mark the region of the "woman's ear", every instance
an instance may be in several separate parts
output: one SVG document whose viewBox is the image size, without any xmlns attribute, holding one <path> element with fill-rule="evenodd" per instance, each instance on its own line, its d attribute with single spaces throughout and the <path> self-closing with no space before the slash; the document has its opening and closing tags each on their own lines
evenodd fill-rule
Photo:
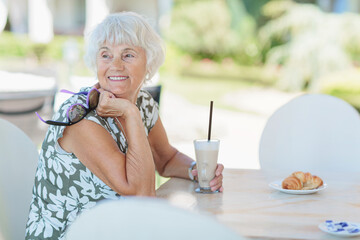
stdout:
<svg viewBox="0 0 360 240">
<path fill-rule="evenodd" d="M 146 81 L 150 80 L 150 78 L 151 74 L 149 70 L 146 71 L 145 79 Z"/>
</svg>

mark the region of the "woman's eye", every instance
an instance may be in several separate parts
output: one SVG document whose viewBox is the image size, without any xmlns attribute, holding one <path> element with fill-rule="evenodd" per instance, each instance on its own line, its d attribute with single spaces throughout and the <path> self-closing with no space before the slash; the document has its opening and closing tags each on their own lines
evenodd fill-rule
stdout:
<svg viewBox="0 0 360 240">
<path fill-rule="evenodd" d="M 102 58 L 108 59 L 110 56 L 107 54 L 102 54 Z"/>
<path fill-rule="evenodd" d="M 125 54 L 125 56 L 123 57 L 128 58 L 133 58 L 135 56 L 131 54 Z"/>
</svg>

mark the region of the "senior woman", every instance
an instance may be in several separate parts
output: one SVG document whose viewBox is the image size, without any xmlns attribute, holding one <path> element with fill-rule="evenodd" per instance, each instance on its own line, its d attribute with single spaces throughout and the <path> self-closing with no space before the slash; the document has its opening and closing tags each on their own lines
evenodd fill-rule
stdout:
<svg viewBox="0 0 360 240">
<path fill-rule="evenodd" d="M 193 166 L 194 160 L 180 152 L 169 144 L 167 136 L 158 113 L 158 106 L 149 93 L 141 89 L 143 83 L 154 75 L 164 60 L 164 48 L 160 37 L 139 14 L 124 12 L 110 15 L 88 35 L 85 59 L 89 66 L 95 70 L 98 82 L 94 88 L 88 87 L 73 95 L 63 103 L 51 121 L 44 121 L 50 125 L 43 143 L 35 179 L 29 217 L 26 228 L 26 239 L 62 239 L 67 228 L 75 219 L 78 214 L 96 205 L 98 201 L 105 199 L 118 199 L 125 195 L 148 196 L 155 196 L 155 169 L 160 175 L 168 177 L 192 178 L 188 171 Z M 219 164 L 214 178 L 211 183 L 211 190 L 222 190 L 222 176 L 223 166 Z M 196 176 L 198 172 L 194 170 L 189 172 Z"/>
</svg>

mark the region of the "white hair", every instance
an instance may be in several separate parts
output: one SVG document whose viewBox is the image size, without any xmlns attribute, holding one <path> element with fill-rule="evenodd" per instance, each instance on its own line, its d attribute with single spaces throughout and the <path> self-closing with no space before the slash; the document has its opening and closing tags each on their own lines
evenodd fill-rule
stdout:
<svg viewBox="0 0 360 240">
<path fill-rule="evenodd" d="M 146 80 L 150 79 L 155 75 L 159 68 L 163 64 L 165 57 L 165 49 L 164 44 L 161 38 L 145 19 L 145 18 L 138 14 L 133 12 L 122 12 L 118 13 L 110 14 L 87 35 L 85 36 L 86 44 L 84 60 L 88 67 L 96 72 L 97 72 L 96 65 L 96 57 L 100 47 L 106 42 L 113 44 L 127 44 L 133 46 L 141 47 L 145 50 L 147 61 L 146 65 L 149 76 Z"/>
</svg>

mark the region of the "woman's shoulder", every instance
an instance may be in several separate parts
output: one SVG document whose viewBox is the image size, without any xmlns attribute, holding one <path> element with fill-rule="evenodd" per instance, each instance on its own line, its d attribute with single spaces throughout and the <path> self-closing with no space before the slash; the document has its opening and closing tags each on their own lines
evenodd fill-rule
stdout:
<svg viewBox="0 0 360 240">
<path fill-rule="evenodd" d="M 157 104 L 153 97 L 152 96 L 147 90 L 141 89 L 139 92 L 137 100 L 137 104 L 140 108 L 140 106 L 146 107 L 144 106 L 153 106 Z"/>
<path fill-rule="evenodd" d="M 138 95 L 137 104 L 137 105 L 139 109 L 145 126 L 147 130 L 147 134 L 149 132 L 155 124 L 158 118 L 159 107 L 158 104 L 151 95 L 148 91 L 141 89 Z"/>
<path fill-rule="evenodd" d="M 141 98 L 151 98 L 151 94 L 146 90 L 142 88 L 142 90 L 141 88 L 138 95 L 138 99 Z"/>
</svg>

